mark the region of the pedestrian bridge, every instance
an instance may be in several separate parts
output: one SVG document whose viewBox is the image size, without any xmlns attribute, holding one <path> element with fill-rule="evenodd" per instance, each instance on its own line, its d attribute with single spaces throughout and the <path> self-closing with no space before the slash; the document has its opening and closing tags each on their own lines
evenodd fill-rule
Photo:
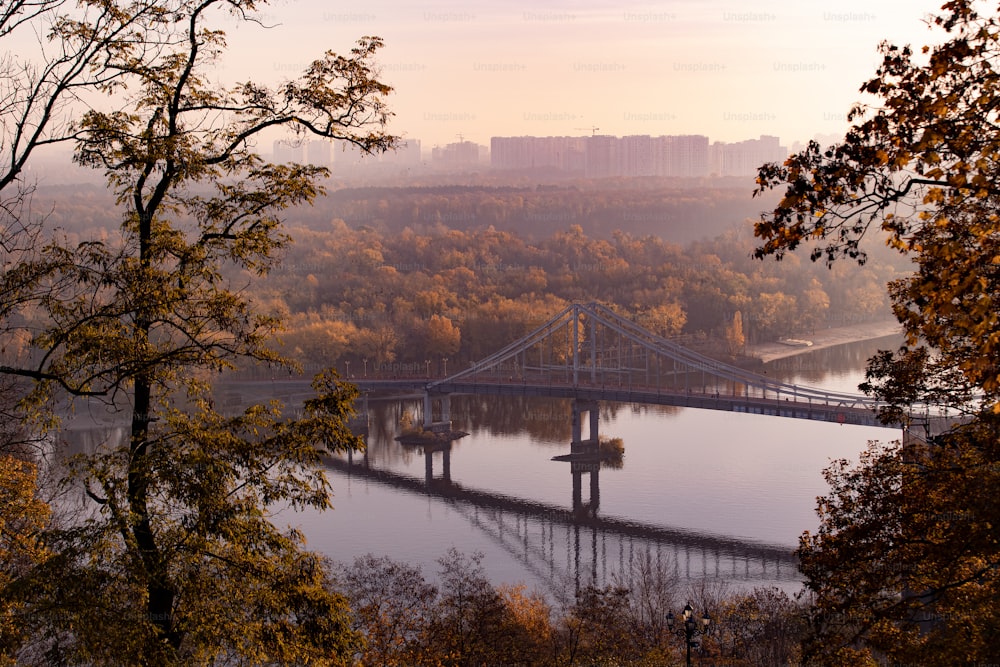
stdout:
<svg viewBox="0 0 1000 667">
<path fill-rule="evenodd" d="M 877 419 L 878 401 L 864 395 L 839 392 L 783 382 L 695 352 L 654 333 L 598 303 L 570 305 L 541 326 L 492 355 L 448 377 L 423 382 L 351 379 L 364 389 L 408 389 L 425 393 L 428 409 L 436 398 L 454 394 L 507 395 L 567 398 L 583 401 L 609 401 L 699 408 L 870 426 L 886 426 Z M 441 401 L 440 418 L 447 421 L 447 402 Z M 913 406 L 918 415 L 927 411 L 925 406 Z M 424 414 L 430 424 L 430 408 Z"/>
</svg>

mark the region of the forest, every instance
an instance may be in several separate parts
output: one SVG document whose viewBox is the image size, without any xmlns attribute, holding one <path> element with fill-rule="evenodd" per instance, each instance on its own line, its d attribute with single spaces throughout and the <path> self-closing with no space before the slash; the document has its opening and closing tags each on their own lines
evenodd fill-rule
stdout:
<svg viewBox="0 0 1000 667">
<path fill-rule="evenodd" d="M 408 186 L 334 189 L 312 207 L 297 207 L 288 214 L 285 228 L 290 240 L 279 265 L 254 283 L 253 297 L 260 310 L 278 315 L 282 323 L 281 351 L 311 369 L 326 367 L 385 375 L 436 375 L 480 359 L 537 327 L 569 303 L 591 300 L 605 303 L 657 333 L 714 354 L 733 356 L 724 333 L 739 311 L 747 344 L 808 334 L 823 328 L 891 318 L 885 285 L 907 269 L 896 255 L 876 245 L 863 269 L 811 263 L 794 254 L 777 263 L 753 260 L 752 212 L 763 205 L 745 189 L 689 183 L 611 180 L 535 186 L 516 185 Z M 71 240 L 106 235 L 115 222 L 106 218 L 109 198 L 99 187 L 65 186 L 44 191 L 51 223 Z M 251 276 L 230 272 L 234 287 L 249 285 Z M 673 210 L 683 225 L 668 225 Z"/>
</svg>

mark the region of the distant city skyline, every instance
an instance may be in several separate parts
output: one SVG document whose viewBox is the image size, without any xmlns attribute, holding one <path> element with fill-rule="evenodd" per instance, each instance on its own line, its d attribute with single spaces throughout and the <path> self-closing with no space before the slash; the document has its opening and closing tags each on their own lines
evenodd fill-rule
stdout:
<svg viewBox="0 0 1000 667">
<path fill-rule="evenodd" d="M 781 144 L 778 137 L 763 135 L 758 138 L 735 142 L 711 142 L 706 135 L 630 135 L 623 137 L 594 135 L 581 137 L 540 137 L 524 136 L 491 138 L 490 166 L 498 170 L 558 170 L 565 173 L 577 173 L 592 177 L 632 177 L 657 176 L 661 177 L 752 176 L 763 163 L 784 161 L 790 150 Z"/>
<path fill-rule="evenodd" d="M 580 136 L 541 136 L 491 137 L 489 146 L 464 139 L 423 151 L 419 140 L 408 139 L 397 150 L 374 156 L 365 156 L 355 147 L 334 151 L 330 140 L 316 140 L 293 142 L 274 140 L 269 158 L 277 162 L 297 162 L 339 168 L 405 167 L 419 170 L 428 167 L 458 172 L 488 168 L 499 171 L 536 170 L 591 177 L 632 176 L 702 177 L 707 176 L 753 176 L 761 164 L 782 161 L 791 152 L 777 137 L 765 135 L 736 142 L 712 142 L 706 135 L 631 135 L 620 137 L 602 134 Z"/>
<path fill-rule="evenodd" d="M 342 145 L 323 139 L 288 140 L 276 139 L 268 146 L 258 145 L 258 152 L 265 158 L 279 163 L 294 162 L 329 167 L 340 177 L 347 173 L 364 174 L 420 173 L 429 169 L 441 173 L 491 170 L 500 172 L 526 170 L 573 176 L 601 177 L 620 176 L 698 177 L 709 176 L 753 176 L 762 163 L 780 161 L 802 147 L 797 143 L 788 144 L 775 136 L 763 135 L 730 142 L 716 141 L 704 134 L 678 135 L 636 135 L 579 134 L 562 136 L 492 136 L 485 145 L 462 138 L 442 146 L 428 146 L 416 138 L 405 139 L 396 150 L 377 155 L 362 155 L 356 146 Z M 102 173 L 72 164 L 70 146 L 64 145 L 43 150 L 28 167 L 28 172 L 41 177 L 41 183 L 56 184 L 83 181 L 103 182 Z"/>
<path fill-rule="evenodd" d="M 425 152 L 465 139 L 487 146 L 491 136 L 648 135 L 706 134 L 714 140 L 732 142 L 763 135 L 778 136 L 789 145 L 819 135 L 843 135 L 850 105 L 863 100 L 858 88 L 873 75 L 880 59 L 876 48 L 881 40 L 918 45 L 942 41 L 940 31 L 930 31 L 922 20 L 944 0 L 844 0 L 836 5 L 773 0 L 752 4 L 736 0 L 675 0 L 670 3 L 598 0 L 526 2 L 436 0 L 415 6 L 394 0 L 370 0 L 362 6 L 333 6 L 314 0 L 266 6 L 261 19 L 273 29 L 222 21 L 231 47 L 216 74 L 228 83 L 252 77 L 267 83 L 290 78 L 327 49 L 346 54 L 360 35 L 380 35 L 386 44 L 378 59 L 384 81 L 396 89 L 387 101 L 395 114 L 389 131 L 421 141 Z"/>
</svg>

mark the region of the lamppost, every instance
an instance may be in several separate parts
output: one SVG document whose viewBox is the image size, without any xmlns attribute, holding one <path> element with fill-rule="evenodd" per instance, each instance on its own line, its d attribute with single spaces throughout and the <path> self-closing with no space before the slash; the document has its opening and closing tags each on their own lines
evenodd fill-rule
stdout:
<svg viewBox="0 0 1000 667">
<path fill-rule="evenodd" d="M 694 617 L 694 611 L 689 602 L 682 611 L 683 626 L 675 629 L 675 616 L 671 610 L 667 616 L 667 625 L 670 632 L 685 639 L 686 649 L 686 666 L 691 667 L 691 649 L 699 647 L 701 643 L 695 638 L 708 634 L 711 620 L 707 612 L 702 616 L 700 629 Z"/>
<path fill-rule="evenodd" d="M 364 367 L 364 377 L 367 378 L 367 369 L 368 359 L 364 357 L 363 361 Z"/>
<path fill-rule="evenodd" d="M 442 358 L 443 372 L 443 376 L 446 377 L 448 376 L 447 371 L 447 366 L 448 358 L 444 357 L 446 358 Z"/>
<path fill-rule="evenodd" d="M 426 369 L 426 377 L 430 378 L 430 369 L 429 371 L 431 361 L 432 360 L 428 359 L 426 361 L 425 359 Z"/>
<path fill-rule="evenodd" d="M 349 379 L 350 377 L 350 361 L 348 360 L 346 361 L 345 362 L 346 370 L 346 374 Z"/>
</svg>

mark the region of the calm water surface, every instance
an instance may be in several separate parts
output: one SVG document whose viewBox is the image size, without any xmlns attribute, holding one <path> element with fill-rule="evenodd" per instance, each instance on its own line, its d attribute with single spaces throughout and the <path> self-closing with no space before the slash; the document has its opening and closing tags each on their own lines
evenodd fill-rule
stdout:
<svg viewBox="0 0 1000 667">
<path fill-rule="evenodd" d="M 372 422 L 368 458 L 370 468 L 394 472 L 414 482 L 408 489 L 330 468 L 335 510 L 323 513 L 285 513 L 279 518 L 303 529 L 311 546 L 342 562 L 370 552 L 419 565 L 429 577 L 438 570 L 436 562 L 449 548 L 484 553 L 486 570 L 496 583 L 525 583 L 535 589 L 551 588 L 554 580 L 567 577 L 603 579 L 624 567 L 635 552 L 646 550 L 670 561 L 683 576 L 710 576 L 797 588 L 798 576 L 793 567 L 777 567 L 732 553 L 726 542 L 794 547 L 801 532 L 816 529 L 815 498 L 828 490 L 820 474 L 833 458 L 855 459 L 871 440 L 898 440 L 896 430 L 704 410 L 611 404 L 601 406 L 600 435 L 623 439 L 625 453 L 621 467 L 600 469 L 597 517 L 689 535 L 710 545 L 704 549 L 619 535 L 581 526 L 552 525 L 541 516 L 522 515 L 429 495 L 418 488 L 427 476 L 427 457 L 420 448 L 404 447 L 394 440 L 404 410 L 420 418 L 419 401 L 371 402 Z M 450 481 L 462 488 L 568 510 L 573 508 L 573 477 L 569 463 L 551 459 L 570 450 L 570 404 L 567 400 L 458 397 L 452 399 L 453 426 L 470 434 L 454 443 L 450 453 Z M 862 378 L 864 362 L 876 349 L 894 347 L 895 341 L 885 339 L 803 354 L 765 366 L 768 375 L 811 386 L 853 392 Z M 440 479 L 445 470 L 442 452 L 431 454 L 432 477 Z M 582 475 L 583 502 L 591 501 L 590 474 Z"/>
</svg>

